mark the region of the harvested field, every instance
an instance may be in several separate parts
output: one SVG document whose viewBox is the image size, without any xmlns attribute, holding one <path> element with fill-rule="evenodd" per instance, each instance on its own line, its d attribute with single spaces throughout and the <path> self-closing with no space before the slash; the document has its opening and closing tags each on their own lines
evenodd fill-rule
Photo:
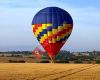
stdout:
<svg viewBox="0 0 100 80">
<path fill-rule="evenodd" d="M 58 64 L 54 63 L 56 64 L 48 63 L 44 64 L 40 63 L 0 63 L 0 80 L 100 80 L 100 65 L 98 64 Z"/>
</svg>

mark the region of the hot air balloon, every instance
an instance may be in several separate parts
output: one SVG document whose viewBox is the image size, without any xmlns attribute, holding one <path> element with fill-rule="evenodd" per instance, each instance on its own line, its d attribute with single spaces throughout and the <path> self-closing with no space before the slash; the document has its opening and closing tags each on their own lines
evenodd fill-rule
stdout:
<svg viewBox="0 0 100 80">
<path fill-rule="evenodd" d="M 60 50 L 61 48 L 65 43 L 69 37 L 72 31 L 73 26 L 73 22 L 72 18 L 68 12 L 60 8 L 56 7 L 49 7 L 45 8 L 39 11 L 34 17 L 32 21 L 32 26 L 33 32 L 35 36 L 43 47 L 47 52 L 49 56 L 52 59 L 50 60 L 54 60 L 56 56 Z"/>
<path fill-rule="evenodd" d="M 40 59 L 42 58 L 42 56 L 45 52 L 40 49 L 41 48 L 36 47 L 32 52 L 33 56 L 35 56 L 35 58 Z"/>
</svg>

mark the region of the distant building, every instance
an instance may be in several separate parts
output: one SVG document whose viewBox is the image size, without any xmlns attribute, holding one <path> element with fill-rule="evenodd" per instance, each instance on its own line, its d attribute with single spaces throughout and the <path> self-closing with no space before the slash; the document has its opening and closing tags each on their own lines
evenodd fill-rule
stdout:
<svg viewBox="0 0 100 80">
<path fill-rule="evenodd" d="M 75 52 L 71 53 L 74 54 L 76 56 L 89 56 L 91 54 L 88 52 Z"/>
</svg>

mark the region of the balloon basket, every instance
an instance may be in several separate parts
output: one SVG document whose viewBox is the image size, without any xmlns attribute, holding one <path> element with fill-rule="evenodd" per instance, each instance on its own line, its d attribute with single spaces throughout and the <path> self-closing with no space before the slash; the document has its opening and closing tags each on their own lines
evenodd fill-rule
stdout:
<svg viewBox="0 0 100 80">
<path fill-rule="evenodd" d="M 52 60 L 49 62 L 54 63 L 55 63 L 55 60 Z"/>
<path fill-rule="evenodd" d="M 50 63 L 55 63 L 56 62 L 55 59 L 50 56 Z"/>
</svg>

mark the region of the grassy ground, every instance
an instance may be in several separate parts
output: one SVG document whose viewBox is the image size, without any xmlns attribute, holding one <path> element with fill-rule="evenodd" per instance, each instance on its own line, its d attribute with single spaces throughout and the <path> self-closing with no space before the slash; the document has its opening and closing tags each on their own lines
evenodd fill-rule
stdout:
<svg viewBox="0 0 100 80">
<path fill-rule="evenodd" d="M 98 64 L 55 64 L 49 63 L 45 64 L 39 63 L 0 63 L 0 80 L 100 80 L 100 65 Z"/>
</svg>

